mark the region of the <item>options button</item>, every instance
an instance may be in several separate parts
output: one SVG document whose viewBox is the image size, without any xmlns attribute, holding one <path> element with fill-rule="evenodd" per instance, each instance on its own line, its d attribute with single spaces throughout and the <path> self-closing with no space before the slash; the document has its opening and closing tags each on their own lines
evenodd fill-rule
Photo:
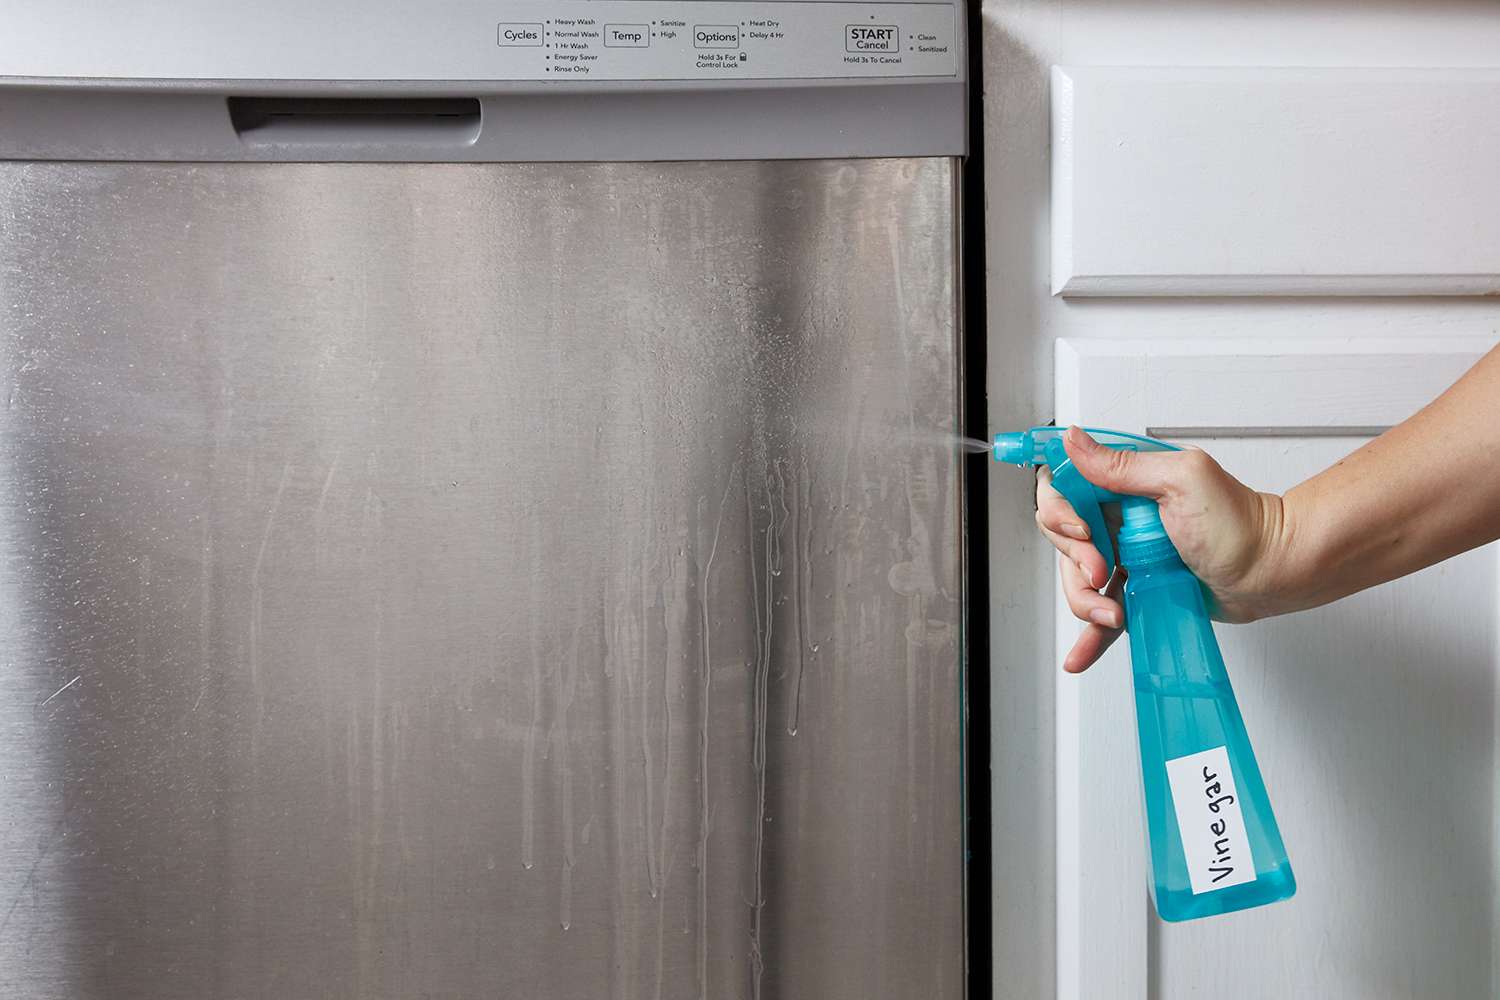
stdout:
<svg viewBox="0 0 1500 1000">
<path fill-rule="evenodd" d="M 694 30 L 694 43 L 696 48 L 723 49 L 738 49 L 740 45 L 740 29 L 738 25 L 695 25 Z"/>
</svg>

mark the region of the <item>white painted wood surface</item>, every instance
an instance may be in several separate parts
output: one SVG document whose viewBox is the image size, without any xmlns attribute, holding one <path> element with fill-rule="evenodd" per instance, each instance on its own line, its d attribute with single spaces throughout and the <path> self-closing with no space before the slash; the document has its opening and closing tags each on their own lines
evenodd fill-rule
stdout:
<svg viewBox="0 0 1500 1000">
<path fill-rule="evenodd" d="M 1063 295 L 1468 295 L 1500 293 L 1500 114 L 1500 69 L 1381 69 L 1060 67 L 1053 70 L 1053 289 Z"/>
<path fill-rule="evenodd" d="M 1500 68 L 1500 12 L 1492 0 L 1374 3 L 1363 0 L 1287 0 L 1271 3 L 1216 0 L 981 0 L 983 15 L 987 280 L 989 316 L 989 405 L 992 430 L 1011 430 L 1046 420 L 1059 412 L 1054 394 L 1055 340 L 1293 341 L 1336 345 L 1376 338 L 1416 353 L 1445 339 L 1500 337 L 1500 298 L 1453 296 L 1060 296 L 1052 293 L 1053 163 L 1051 67 L 1237 68 L 1252 72 L 1314 68 L 1382 72 L 1399 69 L 1455 74 Z M 996 467 L 990 480 L 992 750 L 993 960 L 995 996 L 1004 1000 L 1041 1000 L 1058 995 L 1058 936 L 1075 949 L 1083 939 L 1057 907 L 1057 861 L 1072 849 L 1058 838 L 1056 790 L 1058 685 L 1053 599 L 1054 555 L 1033 528 L 1030 476 Z M 1356 953 L 1349 934 L 1370 926 L 1372 942 L 1381 943 L 1380 923 L 1354 915 L 1332 928 L 1301 920 L 1296 903 L 1282 913 L 1292 936 L 1339 940 L 1345 956 Z M 1195 979 L 1177 972 L 1148 984 L 1153 997 L 1264 1000 L 1259 983 L 1189 991 Z M 1311 467 L 1323 459 L 1322 440 L 1247 440 L 1255 455 L 1283 446 Z M 1401 986 L 1371 991 L 1372 1000 L 1406 993 L 1402 976 L 1390 977 Z M 1461 261 L 1461 273 L 1494 271 L 1493 261 Z M 1169 172 L 1149 198 L 1170 197 L 1173 178 Z M 1480 883 L 1500 887 L 1498 870 L 1474 876 Z M 1122 791 L 1132 805 L 1138 797 L 1132 772 Z M 1289 999 L 1316 995 L 1295 986 L 1278 994 Z M 1246 190 L 1245 177 L 1230 177 L 1226 190 Z M 1237 441 L 1212 445 L 1230 459 Z M 1144 899 L 1124 917 L 1143 920 Z M 1218 426 L 1210 411 L 1192 426 Z M 1341 973 L 1356 983 L 1363 970 L 1344 967 Z M 1318 380 L 1309 377 L 1301 392 L 1316 392 Z M 1246 157 L 1234 163 L 1251 169 L 1259 161 Z M 1148 935 L 1147 948 L 1171 946 Z M 1387 615 L 1384 605 L 1360 614 Z"/>
<path fill-rule="evenodd" d="M 1459 998 L 1491 996 L 1497 952 L 1494 898 L 1500 828 L 1494 792 L 1500 773 L 1496 670 L 1500 563 L 1492 546 L 1330 607 L 1248 626 L 1216 629 L 1300 884 L 1293 901 L 1224 917 L 1171 926 L 1150 913 L 1138 787 L 1137 746 L 1128 652 L 1122 642 L 1083 676 L 1057 676 L 1058 996 L 1096 1000 L 1179 997 Z M 1282 491 L 1360 446 L 1369 427 L 1397 423 L 1437 394 L 1494 343 L 1489 337 L 1438 340 L 1286 341 L 1061 340 L 1056 347 L 1058 420 L 1129 429 L 1177 428 L 1256 488 Z M 1055 659 L 1059 661 L 1079 631 L 1058 591 Z"/>
</svg>

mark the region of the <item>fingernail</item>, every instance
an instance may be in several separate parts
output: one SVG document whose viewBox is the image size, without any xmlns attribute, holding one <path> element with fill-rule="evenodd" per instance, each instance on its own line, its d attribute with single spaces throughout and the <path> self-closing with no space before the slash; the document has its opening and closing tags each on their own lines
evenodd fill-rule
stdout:
<svg viewBox="0 0 1500 1000">
<path fill-rule="evenodd" d="M 1090 587 L 1094 586 L 1092 575 L 1087 567 L 1081 562 L 1075 562 L 1084 580 Z"/>
<path fill-rule="evenodd" d="M 1095 623 L 1102 626 L 1110 628 L 1119 628 L 1116 612 L 1107 609 L 1099 608 L 1090 612 L 1090 619 Z"/>
<path fill-rule="evenodd" d="M 1088 529 L 1083 525 L 1075 523 L 1063 523 L 1060 528 L 1065 534 L 1073 538 L 1086 541 L 1089 537 Z"/>
</svg>

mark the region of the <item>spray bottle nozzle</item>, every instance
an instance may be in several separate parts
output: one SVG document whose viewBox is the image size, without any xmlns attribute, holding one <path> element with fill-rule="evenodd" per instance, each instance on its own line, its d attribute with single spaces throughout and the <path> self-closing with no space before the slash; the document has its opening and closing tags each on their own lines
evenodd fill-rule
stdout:
<svg viewBox="0 0 1500 1000">
<path fill-rule="evenodd" d="M 1138 541 L 1146 540 L 1145 533 L 1156 532 L 1152 537 L 1165 538 L 1154 502 L 1146 498 L 1128 497 L 1095 486 L 1084 478 L 1068 457 L 1062 441 L 1066 428 L 1046 425 L 1019 432 L 996 434 L 992 452 L 996 461 L 1021 466 L 1048 466 L 1052 473 L 1052 486 L 1065 497 L 1086 526 L 1111 575 L 1115 567 L 1115 555 L 1100 504 L 1106 502 L 1121 502 L 1128 525 L 1133 517 Z M 1086 433 L 1098 443 L 1117 450 L 1146 451 L 1177 451 L 1176 446 L 1150 438 L 1111 430 L 1086 429 Z"/>
<path fill-rule="evenodd" d="M 993 444 L 993 456 L 997 462 L 1016 465 L 1025 465 L 1032 464 L 1033 450 L 1029 443 L 1030 432 L 996 433 Z"/>
</svg>

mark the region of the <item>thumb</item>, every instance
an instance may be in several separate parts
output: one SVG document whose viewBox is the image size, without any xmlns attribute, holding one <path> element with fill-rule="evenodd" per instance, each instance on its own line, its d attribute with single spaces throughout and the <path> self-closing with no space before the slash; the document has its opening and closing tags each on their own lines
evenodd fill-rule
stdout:
<svg viewBox="0 0 1500 1000">
<path fill-rule="evenodd" d="M 1165 453 L 1141 453 L 1110 448 L 1098 443 L 1079 427 L 1070 426 L 1063 437 L 1065 451 L 1084 478 L 1096 486 L 1121 494 L 1159 499 L 1167 492 L 1170 473 L 1170 457 Z"/>
</svg>

